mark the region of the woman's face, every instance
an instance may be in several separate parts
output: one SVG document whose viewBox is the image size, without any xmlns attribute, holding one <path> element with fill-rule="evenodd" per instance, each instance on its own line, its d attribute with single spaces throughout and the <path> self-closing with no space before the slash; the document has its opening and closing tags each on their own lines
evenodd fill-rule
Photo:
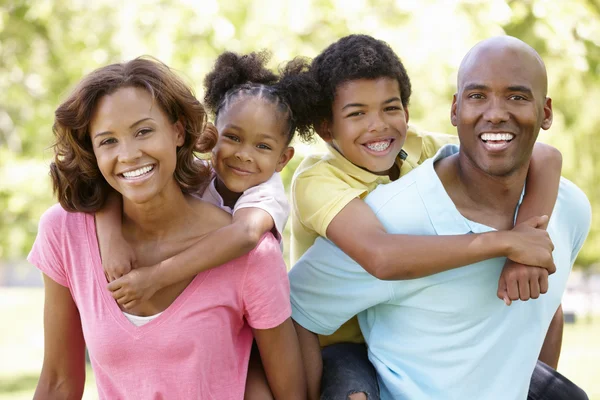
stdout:
<svg viewBox="0 0 600 400">
<path fill-rule="evenodd" d="M 142 204 L 153 199 L 171 185 L 177 185 L 173 176 L 176 166 L 176 147 L 183 145 L 185 137 L 182 125 L 178 122 L 172 123 L 159 105 L 146 90 L 140 88 L 124 87 L 111 94 L 104 96 L 98 101 L 91 120 L 89 132 L 100 171 L 108 183 L 126 199 L 136 204 Z"/>
</svg>

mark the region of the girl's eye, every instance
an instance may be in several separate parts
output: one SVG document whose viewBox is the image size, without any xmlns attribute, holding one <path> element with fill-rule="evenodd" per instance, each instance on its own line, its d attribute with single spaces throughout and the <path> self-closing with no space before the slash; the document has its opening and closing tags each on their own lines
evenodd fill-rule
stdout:
<svg viewBox="0 0 600 400">
<path fill-rule="evenodd" d="M 260 144 L 256 146 L 260 149 L 267 150 L 272 150 L 271 147 L 265 144 Z"/>
<path fill-rule="evenodd" d="M 239 142 L 240 141 L 239 137 L 238 137 L 234 135 L 228 134 L 227 134 L 222 135 L 226 138 L 235 142 Z"/>
</svg>

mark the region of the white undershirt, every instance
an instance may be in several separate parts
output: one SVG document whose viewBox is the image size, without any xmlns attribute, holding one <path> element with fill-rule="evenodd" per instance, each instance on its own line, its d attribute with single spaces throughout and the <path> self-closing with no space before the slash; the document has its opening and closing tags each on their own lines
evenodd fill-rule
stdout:
<svg viewBox="0 0 600 400">
<path fill-rule="evenodd" d="M 138 316 L 123 312 L 123 313 L 128 320 L 137 327 L 142 326 L 146 324 L 162 314 L 162 312 L 159 313 L 154 315 L 148 316 Z"/>
</svg>

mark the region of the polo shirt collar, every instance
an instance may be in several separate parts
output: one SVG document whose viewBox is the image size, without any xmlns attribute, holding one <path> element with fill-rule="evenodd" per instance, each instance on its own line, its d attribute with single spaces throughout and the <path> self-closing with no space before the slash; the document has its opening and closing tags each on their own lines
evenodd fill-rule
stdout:
<svg viewBox="0 0 600 400">
<path fill-rule="evenodd" d="M 459 146 L 452 144 L 448 144 L 440 149 L 433 158 L 426 160 L 421 167 L 415 170 L 418 175 L 415 179 L 420 194 L 434 228 L 438 235 L 455 235 L 471 233 L 481 233 L 496 230 L 491 227 L 469 220 L 460 213 L 448 195 L 441 181 L 434 168 L 434 164 L 436 161 L 456 153 L 459 151 Z M 519 206 L 523 200 L 524 190 L 519 201 Z"/>
</svg>

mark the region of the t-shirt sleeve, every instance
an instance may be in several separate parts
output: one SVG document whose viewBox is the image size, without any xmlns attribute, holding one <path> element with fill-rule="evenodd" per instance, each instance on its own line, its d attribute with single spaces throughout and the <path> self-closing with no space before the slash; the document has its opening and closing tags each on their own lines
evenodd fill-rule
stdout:
<svg viewBox="0 0 600 400">
<path fill-rule="evenodd" d="M 290 288 L 285 265 L 278 243 L 271 233 L 266 233 L 255 249 L 248 254 L 248 264 L 242 290 L 242 294 L 245 318 L 253 329 L 268 329 L 276 327 L 285 321 L 291 314 L 290 299 L 289 301 Z"/>
<path fill-rule="evenodd" d="M 304 227 L 315 232 L 319 235 L 325 237 L 328 226 L 338 213 L 351 201 L 368 193 L 367 188 L 355 188 L 345 181 L 345 176 L 339 171 L 327 164 L 322 164 L 315 167 L 309 172 L 298 175 L 292 185 L 292 195 L 296 214 L 299 220 Z"/>
<path fill-rule="evenodd" d="M 48 209 L 41 217 L 38 227 L 38 232 L 32 248 L 27 258 L 29 262 L 35 266 L 43 273 L 62 286 L 69 287 L 66 271 L 64 264 L 64 229 L 66 221 L 67 213 L 61 206 L 57 204 Z"/>
<path fill-rule="evenodd" d="M 233 215 L 238 210 L 245 208 L 258 208 L 267 212 L 273 219 L 276 230 L 279 236 L 277 239 L 281 240 L 289 215 L 290 208 L 281 177 L 279 173 L 275 173 L 269 180 L 259 185 L 247 189 L 238 200 L 235 205 L 233 211 Z"/>
<path fill-rule="evenodd" d="M 394 297 L 390 282 L 378 280 L 369 274 L 353 260 L 330 241 L 320 236 L 315 243 L 294 266 L 289 273 L 291 289 L 292 317 L 296 322 L 308 330 L 321 335 L 329 335 L 333 333 L 347 321 L 357 314 L 373 306 L 390 301 Z"/>
<path fill-rule="evenodd" d="M 459 144 L 458 136 L 454 135 L 439 133 L 435 133 L 423 131 L 418 132 L 422 138 L 422 142 L 421 157 L 419 161 L 419 164 L 435 155 L 439 149 L 447 144 Z"/>
</svg>

